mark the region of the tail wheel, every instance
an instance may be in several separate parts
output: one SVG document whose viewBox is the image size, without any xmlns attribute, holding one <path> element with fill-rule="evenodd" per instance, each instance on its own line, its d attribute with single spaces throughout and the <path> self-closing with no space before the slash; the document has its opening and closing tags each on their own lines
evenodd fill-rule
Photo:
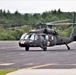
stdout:
<svg viewBox="0 0 76 75">
<path fill-rule="evenodd" d="M 29 47 L 25 47 L 25 50 L 28 51 L 29 51 Z"/>
</svg>

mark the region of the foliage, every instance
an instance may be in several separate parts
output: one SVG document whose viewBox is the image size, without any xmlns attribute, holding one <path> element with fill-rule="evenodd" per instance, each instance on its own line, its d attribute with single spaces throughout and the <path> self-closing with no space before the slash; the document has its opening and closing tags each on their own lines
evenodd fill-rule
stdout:
<svg viewBox="0 0 76 75">
<path fill-rule="evenodd" d="M 0 71 L 0 75 L 4 75 L 10 72 L 16 71 L 18 69 L 3 69 L 1 70 Z"/>
<path fill-rule="evenodd" d="M 9 30 L 5 29 L 2 27 L 0 27 L 0 40 L 19 40 L 22 34 L 26 33 L 27 32 L 31 29 L 32 29 L 31 25 L 29 28 L 26 24 L 25 26 L 23 26 L 19 28 L 13 30 Z"/>
<path fill-rule="evenodd" d="M 69 26 L 71 27 L 64 29 L 64 27 L 62 31 L 61 29 L 59 32 L 60 35 L 65 36 L 70 36 L 71 32 L 73 28 L 73 26 Z"/>
<path fill-rule="evenodd" d="M 17 11 L 13 12 L 15 13 L 10 13 L 9 9 L 7 12 L 4 10 L 0 9 L 0 40 L 16 40 L 20 39 L 20 38 L 22 34 L 28 32 L 31 28 L 32 30 L 32 25 L 35 23 L 43 22 L 47 22 L 61 20 L 69 19 L 73 19 L 73 12 L 62 12 L 60 9 L 56 10 L 46 11 L 41 14 L 42 13 L 38 13 L 30 14 L 28 13 L 22 14 Z M 69 27 L 65 26 L 56 26 L 52 28 L 56 28 L 54 29 L 59 30 L 61 35 L 64 35 L 69 36 L 72 28 L 72 26 Z M 7 30 L 7 28 L 12 28 L 13 27 L 20 27 L 12 30 Z"/>
</svg>

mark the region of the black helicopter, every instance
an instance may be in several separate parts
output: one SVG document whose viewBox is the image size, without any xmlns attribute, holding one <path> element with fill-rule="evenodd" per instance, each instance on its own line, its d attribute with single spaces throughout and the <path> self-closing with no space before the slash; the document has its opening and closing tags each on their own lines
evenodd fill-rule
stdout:
<svg viewBox="0 0 76 75">
<path fill-rule="evenodd" d="M 43 23 L 39 23 L 35 24 L 36 28 L 37 29 L 30 30 L 27 34 L 23 34 L 20 39 L 19 44 L 20 47 L 25 47 L 25 50 L 28 51 L 29 51 L 29 47 L 41 47 L 45 52 L 47 50 L 47 46 L 48 47 L 59 45 L 64 45 L 64 43 L 67 47 L 69 51 L 70 50 L 70 46 L 69 48 L 68 44 L 74 41 L 76 41 L 76 18 L 74 13 L 74 22 L 72 23 L 67 23 L 65 22 L 69 20 L 64 20 L 51 22 Z M 74 28 L 73 29 L 70 35 L 70 37 L 64 37 L 58 34 L 58 32 L 52 29 L 46 28 L 44 27 L 47 26 L 51 26 L 52 25 L 73 25 Z"/>
</svg>

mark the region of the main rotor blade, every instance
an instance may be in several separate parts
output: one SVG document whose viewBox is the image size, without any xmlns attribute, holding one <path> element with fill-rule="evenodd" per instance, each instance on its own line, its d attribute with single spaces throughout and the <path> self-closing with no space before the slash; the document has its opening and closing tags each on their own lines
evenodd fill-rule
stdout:
<svg viewBox="0 0 76 75">
<path fill-rule="evenodd" d="M 40 25 L 46 25 L 50 24 L 48 25 L 55 23 L 60 23 L 70 21 L 72 19 L 65 19 L 67 20 L 62 20 L 50 22 L 42 22 L 34 24 L 35 26 Z"/>
<path fill-rule="evenodd" d="M 47 26 L 52 25 L 73 25 L 71 24 L 76 25 L 76 23 L 48 23 L 45 25 L 49 25 Z"/>
<path fill-rule="evenodd" d="M 50 22 L 52 23 L 56 23 L 67 22 L 71 20 L 72 19 L 65 19 L 67 20 L 62 20 Z"/>
</svg>

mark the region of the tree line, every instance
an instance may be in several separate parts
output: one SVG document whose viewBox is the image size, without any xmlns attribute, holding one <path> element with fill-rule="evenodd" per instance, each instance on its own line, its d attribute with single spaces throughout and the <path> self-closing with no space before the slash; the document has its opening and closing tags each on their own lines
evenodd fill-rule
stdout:
<svg viewBox="0 0 76 75">
<path fill-rule="evenodd" d="M 7 11 L 0 9 L 0 40 L 19 40 L 22 34 L 28 32 L 32 27 L 30 26 L 36 23 L 43 22 L 47 22 L 60 20 L 71 19 L 73 20 L 73 12 L 62 12 L 60 9 L 56 10 L 46 11 L 42 13 L 20 13 L 17 11 L 13 12 L 15 13 L 10 13 L 9 9 L 8 11 Z M 65 26 L 67 27 L 63 26 L 64 27 L 60 26 L 55 26 L 57 27 L 53 27 L 56 29 L 61 31 L 59 32 L 63 35 L 65 35 L 69 36 L 70 32 L 71 32 L 72 26 L 71 27 Z M 21 27 L 13 30 L 9 30 L 6 28 L 12 28 L 13 27 Z"/>
</svg>

